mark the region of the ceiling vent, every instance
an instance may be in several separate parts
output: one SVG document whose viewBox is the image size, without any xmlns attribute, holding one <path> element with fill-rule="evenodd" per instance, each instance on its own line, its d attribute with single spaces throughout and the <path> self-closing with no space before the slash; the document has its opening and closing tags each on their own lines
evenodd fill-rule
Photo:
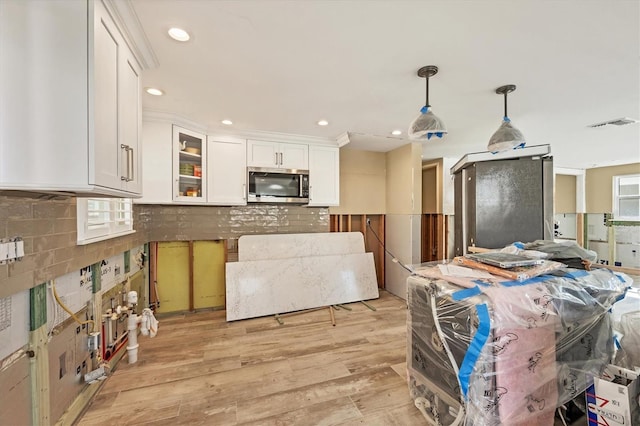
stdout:
<svg viewBox="0 0 640 426">
<path fill-rule="evenodd" d="M 594 128 L 601 127 L 608 125 L 622 126 L 625 125 L 637 123 L 639 121 L 634 119 L 623 117 L 624 118 L 620 118 L 594 124 L 587 126 L 588 127 Z"/>
</svg>

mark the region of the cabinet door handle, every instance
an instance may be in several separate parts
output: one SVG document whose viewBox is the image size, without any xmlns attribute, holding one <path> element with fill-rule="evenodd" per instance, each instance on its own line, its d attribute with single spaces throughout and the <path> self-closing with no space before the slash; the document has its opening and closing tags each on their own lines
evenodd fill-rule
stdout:
<svg viewBox="0 0 640 426">
<path fill-rule="evenodd" d="M 277 167 L 278 163 L 278 154 L 277 152 L 273 155 L 275 155 L 275 164 Z"/>
<path fill-rule="evenodd" d="M 130 161 L 127 162 L 131 164 L 131 171 L 130 175 L 128 172 L 128 181 L 133 181 L 135 178 L 135 174 L 134 176 L 135 171 L 134 154 L 134 149 L 133 147 L 129 147 L 128 152 L 128 157 L 127 155 L 128 161 L 129 159 L 129 153 L 131 154 L 130 157 Z"/>
<path fill-rule="evenodd" d="M 127 156 L 126 163 L 126 176 L 121 174 L 121 180 L 126 182 L 127 180 L 128 182 L 129 174 L 129 154 L 128 145 L 122 144 L 121 145 L 121 150 L 125 150 Z"/>
<path fill-rule="evenodd" d="M 279 153 L 280 159 L 279 165 L 283 165 L 283 153 L 279 152 L 281 153 Z"/>
</svg>

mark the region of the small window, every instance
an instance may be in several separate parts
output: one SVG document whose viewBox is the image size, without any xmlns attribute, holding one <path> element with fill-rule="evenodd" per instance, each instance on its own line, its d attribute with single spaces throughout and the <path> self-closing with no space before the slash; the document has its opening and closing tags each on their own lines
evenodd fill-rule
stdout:
<svg viewBox="0 0 640 426">
<path fill-rule="evenodd" d="M 77 244 L 82 245 L 104 240 L 136 232 L 133 229 L 132 199 L 128 198 L 77 198 Z"/>
<path fill-rule="evenodd" d="M 613 192 L 614 198 L 613 203 L 613 212 L 614 220 L 640 220 L 640 175 L 625 175 L 621 176 L 614 176 L 614 187 Z"/>
</svg>

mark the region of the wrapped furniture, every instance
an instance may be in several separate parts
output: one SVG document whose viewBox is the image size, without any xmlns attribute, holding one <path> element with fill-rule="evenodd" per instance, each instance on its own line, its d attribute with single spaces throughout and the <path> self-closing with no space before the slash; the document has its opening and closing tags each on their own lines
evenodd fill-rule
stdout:
<svg viewBox="0 0 640 426">
<path fill-rule="evenodd" d="M 613 353 L 612 331 L 608 311 L 615 302 L 623 297 L 632 280 L 625 275 L 601 269 L 590 272 L 568 268 L 521 282 L 498 277 L 476 278 L 444 275 L 435 264 L 425 264 L 415 269 L 415 274 L 408 278 L 408 345 L 407 364 L 410 394 L 430 425 L 552 425 L 556 408 L 580 395 L 587 388 L 591 377 L 597 376 L 610 361 Z"/>
</svg>

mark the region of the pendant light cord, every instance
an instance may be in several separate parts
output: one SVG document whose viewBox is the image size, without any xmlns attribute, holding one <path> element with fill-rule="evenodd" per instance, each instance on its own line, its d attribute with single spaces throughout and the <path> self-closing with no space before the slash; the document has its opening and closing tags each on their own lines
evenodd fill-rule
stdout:
<svg viewBox="0 0 640 426">
<path fill-rule="evenodd" d="M 505 92 L 504 95 L 504 117 L 507 118 L 508 118 L 507 109 L 507 92 Z"/>
<path fill-rule="evenodd" d="M 426 101 L 425 105 L 428 109 L 430 107 L 429 100 L 429 77 L 427 76 L 425 77 L 426 81 Z"/>
</svg>

